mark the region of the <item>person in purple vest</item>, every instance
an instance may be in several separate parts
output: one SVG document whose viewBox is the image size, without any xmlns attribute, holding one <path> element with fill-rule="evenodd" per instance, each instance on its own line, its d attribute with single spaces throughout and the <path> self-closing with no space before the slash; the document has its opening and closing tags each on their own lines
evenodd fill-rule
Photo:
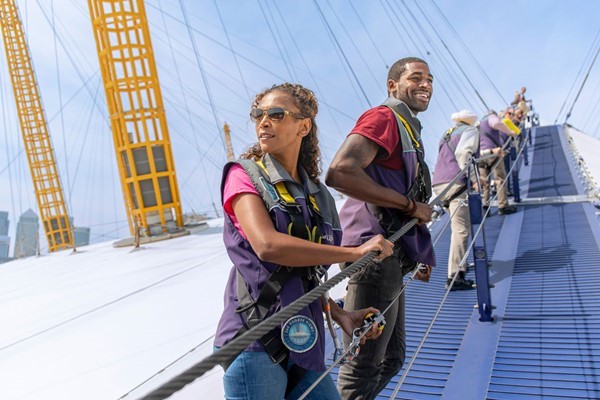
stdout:
<svg viewBox="0 0 600 400">
<path fill-rule="evenodd" d="M 256 95 L 250 115 L 255 124 L 258 142 L 245 152 L 237 162 L 228 163 L 224 169 L 222 185 L 222 197 L 224 212 L 224 240 L 228 254 L 233 264 L 224 295 L 225 304 L 215 337 L 215 347 L 220 348 L 242 333 L 291 303 L 318 285 L 317 266 L 325 267 L 333 263 L 354 261 L 372 251 L 380 251 L 380 258 L 392 255 L 393 245 L 380 234 L 360 247 L 340 247 L 341 231 L 334 200 L 324 185 L 319 182 L 320 156 L 315 118 L 318 110 L 318 104 L 313 92 L 297 84 L 283 83 Z M 344 331 L 350 333 L 357 327 L 362 326 L 366 314 L 378 311 L 371 307 L 351 312 L 343 311 L 334 301 L 321 299 L 310 304 L 276 329 L 255 342 L 235 358 L 225 363 L 224 390 L 226 399 L 267 400 L 296 399 L 325 371 L 324 356 L 325 345 L 323 311 L 328 309 Z M 339 395 L 331 378 L 326 376 L 311 393 L 307 399 L 337 399 Z M 376 323 L 368 336 L 376 338 L 379 334 Z"/>
<path fill-rule="evenodd" d="M 462 110 L 451 115 L 451 119 L 455 122 L 455 126 L 447 131 L 440 141 L 438 156 L 435 166 L 432 182 L 433 188 L 436 193 L 442 193 L 467 164 L 472 156 L 478 157 L 479 151 L 479 132 L 475 125 L 477 121 L 477 116 L 469 110 Z M 449 189 L 440 199 L 444 207 L 448 209 L 451 220 L 451 240 L 448 261 L 448 278 L 446 284 L 447 289 L 454 280 L 450 291 L 471 289 L 475 288 L 473 280 L 465 278 L 467 271 L 466 263 L 460 264 L 466 253 L 470 231 L 470 221 L 467 196 L 469 180 L 465 175 Z"/>
<path fill-rule="evenodd" d="M 432 219 L 432 209 L 427 203 L 432 190 L 428 168 L 424 160 L 420 121 L 416 117 L 418 113 L 427 109 L 432 93 L 433 77 L 426 62 L 420 58 L 411 57 L 402 59 L 393 64 L 388 73 L 387 86 L 388 98 L 383 105 L 371 109 L 362 114 L 334 157 L 326 176 L 326 184 L 349 196 L 340 212 L 340 220 L 344 232 L 343 245 L 358 246 L 377 234 L 390 235 L 414 218 L 418 219 L 418 225 L 410 229 L 396 244 L 393 255 L 354 274 L 349 281 L 344 309 L 351 310 L 362 309 L 368 304 L 383 310 L 390 306 L 385 316 L 387 323 L 380 338 L 366 343 L 350 362 L 340 367 L 338 386 L 343 399 L 373 399 L 401 369 L 405 356 L 405 328 L 404 293 L 398 297 L 403 285 L 403 275 L 414 269 L 419 262 L 427 266 L 426 273 L 417 277 L 427 281 L 435 260 L 429 229 L 424 225 Z M 347 345 L 351 337 L 344 336 Z"/>
<path fill-rule="evenodd" d="M 512 137 L 516 136 L 515 132 L 509 129 L 500 119 L 495 111 L 491 110 L 482 118 L 479 126 L 480 134 L 480 152 L 481 156 L 496 155 L 479 162 L 478 167 L 482 183 L 482 199 L 484 210 L 489 207 L 490 190 L 489 179 L 490 174 L 492 174 L 496 187 L 498 202 L 498 214 L 502 215 L 511 214 L 517 211 L 515 205 L 509 205 L 508 198 L 508 189 L 504 183 L 506 179 L 506 170 L 503 162 L 495 162 L 500 158 L 507 154 L 502 150 L 503 143 L 502 134 Z"/>
</svg>

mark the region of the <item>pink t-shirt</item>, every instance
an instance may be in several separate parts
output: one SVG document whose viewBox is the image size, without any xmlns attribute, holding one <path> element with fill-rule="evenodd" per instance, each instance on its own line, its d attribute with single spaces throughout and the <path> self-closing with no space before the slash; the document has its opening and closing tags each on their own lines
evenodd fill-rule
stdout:
<svg viewBox="0 0 600 400">
<path fill-rule="evenodd" d="M 246 171 L 239 164 L 235 164 L 230 169 L 226 178 L 223 191 L 223 207 L 224 211 L 231 219 L 236 228 L 245 239 L 247 238 L 241 227 L 232 207 L 232 203 L 236 196 L 245 193 L 249 193 L 259 195 Z"/>
</svg>

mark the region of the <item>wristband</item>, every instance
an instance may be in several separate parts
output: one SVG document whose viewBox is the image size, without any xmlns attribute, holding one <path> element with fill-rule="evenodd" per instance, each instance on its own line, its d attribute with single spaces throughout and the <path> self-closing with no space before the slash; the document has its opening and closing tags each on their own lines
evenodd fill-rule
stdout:
<svg viewBox="0 0 600 400">
<path fill-rule="evenodd" d="M 411 217 L 416 213 L 417 209 L 417 203 L 413 198 L 408 199 L 412 201 L 412 206 L 410 210 L 408 211 L 407 215 Z"/>
</svg>

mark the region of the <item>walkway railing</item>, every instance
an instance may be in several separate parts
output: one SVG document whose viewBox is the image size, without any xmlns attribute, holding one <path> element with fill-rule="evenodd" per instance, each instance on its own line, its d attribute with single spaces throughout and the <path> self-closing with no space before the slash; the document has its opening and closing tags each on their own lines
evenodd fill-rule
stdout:
<svg viewBox="0 0 600 400">
<path fill-rule="evenodd" d="M 325 294 L 328 290 L 368 265 L 374 260 L 376 253 L 371 252 L 278 312 L 272 315 L 254 327 L 250 329 L 198 363 L 141 398 L 148 400 L 166 399 L 217 366 L 234 358 L 252 343 L 257 340 L 305 307 Z M 493 307 L 491 299 L 488 268 L 484 236 L 484 223 L 489 214 L 489 209 L 484 214 L 481 205 L 480 192 L 469 192 L 469 203 L 472 225 L 472 237 L 465 255 L 459 265 L 464 266 L 472 252 L 474 256 L 480 321 L 492 321 L 491 311 Z M 472 160 L 454 178 L 441 193 L 428 203 L 433 206 L 440 206 L 442 197 L 466 175 L 474 174 L 478 183 L 477 162 L 497 156 L 492 155 Z M 437 318 L 458 275 L 456 272 L 427 330 L 409 363 L 391 398 L 395 397 L 406 377 Z M 517 166 L 529 140 L 530 129 L 528 130 L 524 140 L 520 140 L 522 144 L 512 163 L 509 173 L 516 171 L 517 175 L 512 176 L 518 192 L 518 170 Z M 394 243 L 417 224 L 419 219 L 413 218 L 398 231 L 387 239 Z M 423 264 L 419 264 L 394 298 L 394 302 L 398 300 L 408 285 L 413 279 Z M 446 224 L 439 233 L 434 242 L 438 242 L 454 215 L 450 215 Z M 339 357 L 318 381 L 324 378 L 343 357 Z M 314 383 L 299 399 L 305 398 L 318 382 Z M 500 157 L 493 166 L 505 161 Z M 510 144 L 510 140 L 506 145 L 505 150 Z M 385 315 L 387 309 L 381 313 Z"/>
</svg>

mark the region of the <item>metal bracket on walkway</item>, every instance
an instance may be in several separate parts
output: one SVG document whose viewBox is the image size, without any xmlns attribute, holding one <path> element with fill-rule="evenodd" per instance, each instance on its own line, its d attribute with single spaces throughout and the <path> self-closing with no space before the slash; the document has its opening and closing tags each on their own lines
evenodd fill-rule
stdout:
<svg viewBox="0 0 600 400">
<path fill-rule="evenodd" d="M 493 322 L 492 313 L 493 306 L 492 306 L 489 274 L 487 262 L 487 255 L 484 237 L 485 234 L 483 228 L 480 236 L 473 233 L 477 230 L 477 226 L 483 222 L 483 213 L 482 202 L 480 193 L 474 192 L 468 194 L 468 200 L 471 223 L 471 232 L 474 239 L 473 252 L 475 269 L 478 309 L 480 316 L 479 320 L 483 322 Z"/>
<path fill-rule="evenodd" d="M 586 195 L 572 195 L 570 196 L 541 197 L 523 199 L 520 204 L 521 205 L 529 206 L 534 205 L 562 204 L 573 203 L 577 203 L 590 202 L 594 199 Z"/>
<path fill-rule="evenodd" d="M 524 165 L 527 166 L 529 165 L 528 146 L 528 142 L 530 145 L 531 141 L 530 136 L 531 132 L 531 128 L 525 128 L 521 135 L 522 136 L 523 144 L 523 157 Z"/>
<path fill-rule="evenodd" d="M 514 164 L 512 168 L 512 181 L 514 201 L 518 203 L 521 202 L 519 182 L 519 167 L 517 159 L 517 151 L 515 147 L 511 147 L 510 152 L 510 156 L 511 160 Z"/>
</svg>

